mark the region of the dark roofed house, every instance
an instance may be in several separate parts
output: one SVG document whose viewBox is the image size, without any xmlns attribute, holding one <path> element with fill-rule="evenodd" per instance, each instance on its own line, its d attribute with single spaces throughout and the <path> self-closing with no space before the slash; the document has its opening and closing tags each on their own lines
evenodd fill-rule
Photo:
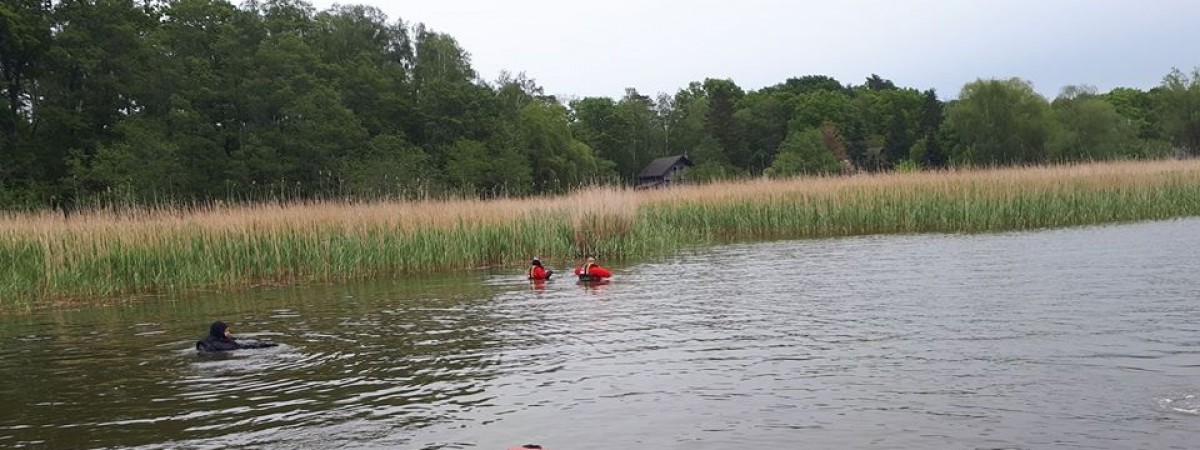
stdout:
<svg viewBox="0 0 1200 450">
<path fill-rule="evenodd" d="M 666 187 L 677 181 L 678 175 L 689 167 L 694 165 L 688 156 L 684 155 L 675 155 L 656 159 L 649 163 L 637 176 L 637 188 L 642 189 L 656 187 Z"/>
</svg>

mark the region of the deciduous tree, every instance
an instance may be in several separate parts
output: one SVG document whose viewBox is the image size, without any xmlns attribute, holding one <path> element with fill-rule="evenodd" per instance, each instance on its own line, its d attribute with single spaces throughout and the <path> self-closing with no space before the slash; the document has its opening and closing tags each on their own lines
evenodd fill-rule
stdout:
<svg viewBox="0 0 1200 450">
<path fill-rule="evenodd" d="M 1051 131 L 1048 102 L 1033 90 L 1029 82 L 1016 78 L 1005 80 L 978 80 L 964 86 L 957 102 L 949 110 L 945 124 L 957 136 L 958 142 L 952 153 L 958 162 L 983 165 L 1002 164 L 1023 164 L 1044 162 L 1046 158 L 1046 143 Z"/>
</svg>

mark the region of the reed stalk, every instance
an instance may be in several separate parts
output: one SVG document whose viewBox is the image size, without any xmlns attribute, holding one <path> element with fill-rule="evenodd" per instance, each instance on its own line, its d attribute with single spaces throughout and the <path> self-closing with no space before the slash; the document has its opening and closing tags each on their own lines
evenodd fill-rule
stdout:
<svg viewBox="0 0 1200 450">
<path fill-rule="evenodd" d="M 0 215 L 0 308 L 10 309 L 62 303 L 96 303 L 130 296 L 192 290 L 232 289 L 263 284 L 330 281 L 390 275 L 519 265 L 534 255 L 560 268 L 589 253 L 610 259 L 658 254 L 685 246 L 751 240 L 807 238 L 889 233 L 969 233 L 1073 226 L 1200 215 L 1200 161 L 1157 161 L 1085 164 L 1064 166 L 741 181 L 649 191 L 596 187 L 557 197 L 491 200 L 400 201 L 368 203 L 322 202 L 213 207 L 200 210 L 89 211 L 66 218 L 50 212 Z"/>
</svg>

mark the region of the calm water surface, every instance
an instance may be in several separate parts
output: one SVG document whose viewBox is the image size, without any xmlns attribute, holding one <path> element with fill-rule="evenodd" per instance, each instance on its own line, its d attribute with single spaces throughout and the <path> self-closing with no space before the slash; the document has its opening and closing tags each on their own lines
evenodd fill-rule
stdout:
<svg viewBox="0 0 1200 450">
<path fill-rule="evenodd" d="M 565 279 L 531 287 L 518 269 L 343 285 L 257 290 L 240 294 L 164 298 L 131 305 L 0 318 L 0 448 L 135 448 L 139 449 L 296 448 L 498 448 L 538 442 L 551 450 L 637 448 L 653 449 L 796 448 L 1002 448 L 1193 449 L 1200 441 L 1200 219 L 1091 228 L 975 236 L 893 236 L 738 245 L 691 251 L 642 264 L 618 266 L 612 284 L 585 288 Z M 217 318 L 228 321 L 234 334 L 283 342 L 278 348 L 202 358 L 189 349 Z"/>
</svg>

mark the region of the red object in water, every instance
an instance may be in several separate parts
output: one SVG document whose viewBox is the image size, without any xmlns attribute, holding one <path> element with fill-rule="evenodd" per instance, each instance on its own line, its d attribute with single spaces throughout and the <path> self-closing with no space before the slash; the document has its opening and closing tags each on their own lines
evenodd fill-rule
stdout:
<svg viewBox="0 0 1200 450">
<path fill-rule="evenodd" d="M 542 266 L 532 266 L 528 273 L 528 278 L 532 280 L 547 280 L 551 276 L 551 272 L 547 270 Z"/>
<path fill-rule="evenodd" d="M 612 276 L 611 271 L 594 264 L 589 266 L 587 273 L 583 273 L 583 267 L 576 267 L 574 272 L 577 276 L 581 276 L 587 275 L 594 279 L 604 278 L 608 278 Z"/>
</svg>

